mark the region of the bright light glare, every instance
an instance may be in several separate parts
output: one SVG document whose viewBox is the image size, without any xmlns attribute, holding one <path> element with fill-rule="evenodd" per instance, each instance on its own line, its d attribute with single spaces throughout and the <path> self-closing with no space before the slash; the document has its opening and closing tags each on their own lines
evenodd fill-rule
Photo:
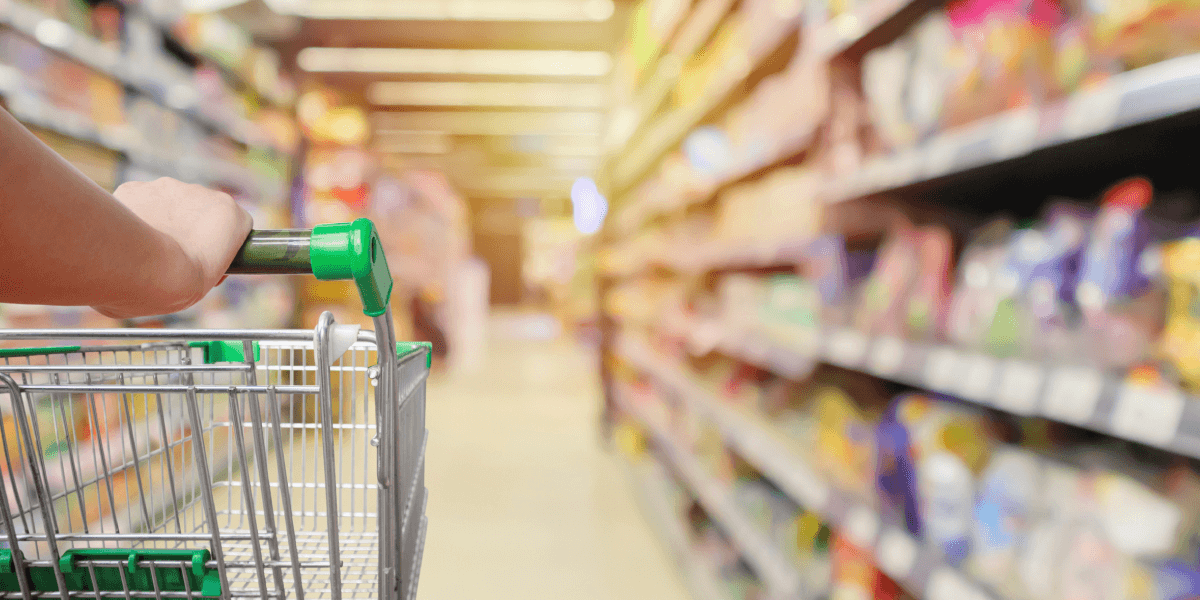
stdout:
<svg viewBox="0 0 1200 600">
<path fill-rule="evenodd" d="M 607 53 L 590 51 L 508 50 L 467 50 L 400 48 L 338 48 L 310 47 L 301 50 L 297 58 L 300 68 L 310 72 L 408 73 L 532 76 L 564 76 L 597 77 L 607 75 L 611 67 L 611 58 Z"/>
<path fill-rule="evenodd" d="M 376 135 L 376 150 L 384 153 L 403 154 L 415 154 L 438 155 L 447 154 L 451 152 L 453 145 L 448 135 L 442 132 L 426 131 L 394 131 L 385 136 Z"/>
<path fill-rule="evenodd" d="M 294 12 L 307 18 L 324 19 L 444 21 L 456 20 L 460 21 L 599 22 L 608 20 L 614 13 L 613 0 L 310 0 L 304 3 Z"/>
<path fill-rule="evenodd" d="M 588 177 L 581 177 L 574 182 L 571 189 L 571 200 L 573 207 L 573 218 L 575 226 L 582 234 L 589 235 L 598 232 L 602 226 L 608 210 L 608 201 L 599 191 L 595 181 Z"/>
<path fill-rule="evenodd" d="M 423 112 L 376 112 L 371 116 L 379 135 L 392 130 L 434 130 L 459 135 L 521 135 L 541 133 L 563 135 L 598 134 L 603 116 L 599 113 L 572 112 L 537 113 L 533 112 Z"/>
<path fill-rule="evenodd" d="M 370 102 L 378 105 L 441 106 L 563 107 L 568 108 L 601 108 L 605 106 L 605 87 L 598 84 L 514 83 L 452 82 L 377 82 L 368 87 L 367 96 Z"/>
</svg>

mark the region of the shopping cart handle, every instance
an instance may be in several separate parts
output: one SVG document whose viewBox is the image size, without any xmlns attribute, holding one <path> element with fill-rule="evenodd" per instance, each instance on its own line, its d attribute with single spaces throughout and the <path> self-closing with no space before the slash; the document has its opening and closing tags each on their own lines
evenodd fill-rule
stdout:
<svg viewBox="0 0 1200 600">
<path fill-rule="evenodd" d="M 393 282 L 377 231 L 370 220 L 363 218 L 350 223 L 318 225 L 311 230 L 256 230 L 251 232 L 226 272 L 232 274 L 311 274 L 321 280 L 354 280 L 358 288 L 364 305 L 364 313 L 372 317 L 380 316 L 386 311 L 392 290 Z"/>
</svg>

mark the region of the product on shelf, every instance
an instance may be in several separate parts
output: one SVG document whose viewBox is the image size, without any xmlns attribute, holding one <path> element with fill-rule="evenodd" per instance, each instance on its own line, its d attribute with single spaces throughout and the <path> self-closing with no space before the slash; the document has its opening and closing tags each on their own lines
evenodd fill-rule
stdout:
<svg viewBox="0 0 1200 600">
<path fill-rule="evenodd" d="M 1082 311 L 1087 347 L 1093 349 L 1092 360 L 1106 366 L 1127 366 L 1148 359 L 1151 353 L 1151 346 L 1161 327 L 1162 313 L 1161 298 L 1151 286 L 1143 258 L 1151 240 L 1144 210 L 1153 198 L 1153 188 L 1149 182 L 1139 178 L 1119 183 L 1106 192 L 1084 254 L 1074 298 Z"/>
<path fill-rule="evenodd" d="M 1163 271 L 1169 283 L 1169 298 L 1167 318 L 1160 344 L 1163 356 L 1174 368 L 1183 383 L 1192 391 L 1200 390 L 1200 353 L 1195 352 L 1200 346 L 1200 238 L 1188 237 L 1165 245 L 1163 249 Z"/>
<path fill-rule="evenodd" d="M 1041 461 L 1032 453 L 1016 447 L 1001 447 L 994 451 L 990 462 L 979 477 L 973 515 L 969 569 L 974 576 L 1008 594 L 1019 595 L 1017 580 L 1017 564 L 1019 553 L 1025 550 L 1028 531 L 1037 518 L 1042 484 Z"/>
<path fill-rule="evenodd" d="M 855 127 L 855 97 L 851 88 L 835 96 L 835 136 L 828 145 L 834 158 L 833 175 L 844 173 L 845 166 L 855 164 L 855 153 L 888 152 L 911 147 L 940 131 L 970 124 L 1002 111 L 1056 102 L 1112 75 L 1200 51 L 1200 9 L 1190 0 L 1101 1 L 1083 0 L 954 0 L 931 13 L 893 43 L 870 50 L 862 62 L 862 96 L 874 135 L 865 139 L 849 134 Z"/>
<path fill-rule="evenodd" d="M 885 600 L 896 600 L 906 597 L 896 583 L 879 570 L 869 549 L 860 548 L 841 535 L 834 534 L 832 545 L 832 582 L 829 595 L 830 600 L 858 600 L 862 599 Z"/>
</svg>

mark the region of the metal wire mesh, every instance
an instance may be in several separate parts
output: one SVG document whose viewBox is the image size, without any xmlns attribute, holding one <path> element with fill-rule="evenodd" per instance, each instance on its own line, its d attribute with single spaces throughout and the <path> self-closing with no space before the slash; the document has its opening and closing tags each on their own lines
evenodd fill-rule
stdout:
<svg viewBox="0 0 1200 600">
<path fill-rule="evenodd" d="M 376 344 L 361 340 L 333 361 L 319 360 L 311 340 L 262 340 L 260 358 L 240 363 L 202 364 L 201 352 L 180 340 L 135 345 L 82 347 L 59 352 L 0 358 L 0 487 L 1 539 L 14 540 L 26 567 L 52 566 L 71 548 L 210 549 L 209 567 L 220 572 L 224 597 L 321 598 L 413 597 L 424 531 L 424 361 L 408 360 L 396 365 L 399 394 L 382 389 Z M 400 449 L 398 489 L 404 499 L 399 526 L 386 531 L 379 513 L 382 468 L 377 447 Z M 155 580 L 151 591 L 122 590 L 111 597 L 199 597 L 199 590 L 167 591 Z M 398 439 L 380 439 L 381 404 L 390 402 L 399 416 Z M 9 591 L 1 597 L 65 596 L 60 591 Z M 399 570 L 394 593 L 379 578 Z M 109 597 L 112 592 L 74 591 L 66 596 Z M 102 561 L 84 562 L 92 577 Z M 190 564 L 159 564 L 183 572 Z M 392 556 L 400 557 L 400 566 L 382 564 Z M 247 340 L 245 356 L 255 355 Z"/>
</svg>

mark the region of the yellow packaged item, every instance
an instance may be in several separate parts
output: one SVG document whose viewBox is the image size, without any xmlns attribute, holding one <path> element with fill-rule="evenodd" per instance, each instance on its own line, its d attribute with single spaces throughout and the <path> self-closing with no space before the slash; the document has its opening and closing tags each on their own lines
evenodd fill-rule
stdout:
<svg viewBox="0 0 1200 600">
<path fill-rule="evenodd" d="M 1160 344 L 1160 351 L 1166 361 L 1173 365 L 1183 385 L 1194 390 L 1200 387 L 1200 353 L 1195 352 L 1200 345 L 1200 246 L 1200 238 L 1187 238 L 1164 245 L 1162 251 L 1163 271 L 1168 280 L 1168 313 Z"/>
</svg>

